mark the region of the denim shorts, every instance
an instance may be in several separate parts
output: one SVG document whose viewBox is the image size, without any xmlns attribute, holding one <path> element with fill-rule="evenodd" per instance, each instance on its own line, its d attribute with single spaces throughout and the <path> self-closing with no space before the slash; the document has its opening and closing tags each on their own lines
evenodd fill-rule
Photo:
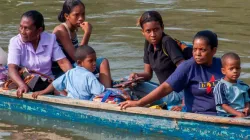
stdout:
<svg viewBox="0 0 250 140">
<path fill-rule="evenodd" d="M 165 103 L 163 102 L 167 103 L 167 105 L 169 109 L 173 106 L 180 105 L 182 104 L 182 100 L 184 97 L 184 91 L 182 91 L 178 93 L 174 91 L 172 92 L 168 95 L 164 97 L 159 100 L 156 101 L 152 104 L 157 105 Z"/>
<path fill-rule="evenodd" d="M 96 59 L 96 68 L 94 72 L 92 73 L 94 74 L 96 74 L 100 73 L 100 66 L 103 61 L 105 58 L 104 57 L 100 57 Z"/>
</svg>

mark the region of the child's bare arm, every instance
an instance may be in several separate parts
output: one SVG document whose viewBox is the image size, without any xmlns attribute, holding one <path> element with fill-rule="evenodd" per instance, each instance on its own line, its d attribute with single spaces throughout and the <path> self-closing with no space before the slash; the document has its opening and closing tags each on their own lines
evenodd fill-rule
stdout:
<svg viewBox="0 0 250 140">
<path fill-rule="evenodd" d="M 236 117 L 245 117 L 245 113 L 244 115 L 243 113 L 236 110 L 231 107 L 227 104 L 222 104 L 222 108 L 227 112 L 231 114 L 236 115 Z"/>
<path fill-rule="evenodd" d="M 54 88 L 52 84 L 50 84 L 46 89 L 39 91 L 33 93 L 32 96 L 32 97 L 36 99 L 38 97 L 36 96 L 47 94 L 53 91 L 54 91 L 55 88 Z"/>
</svg>

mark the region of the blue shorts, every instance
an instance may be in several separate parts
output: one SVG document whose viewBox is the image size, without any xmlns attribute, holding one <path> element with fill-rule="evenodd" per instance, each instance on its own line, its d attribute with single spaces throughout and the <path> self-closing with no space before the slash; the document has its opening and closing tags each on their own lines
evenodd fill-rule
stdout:
<svg viewBox="0 0 250 140">
<path fill-rule="evenodd" d="M 104 57 L 100 57 L 96 59 L 96 68 L 94 72 L 93 73 L 93 74 L 97 74 L 100 73 L 100 66 L 103 61 L 105 58 Z M 52 71 L 55 77 L 56 78 L 57 78 L 65 73 L 60 69 L 60 67 L 57 68 L 52 68 Z M 74 67 L 72 68 L 75 68 L 77 64 L 75 63 L 71 65 Z"/>
</svg>

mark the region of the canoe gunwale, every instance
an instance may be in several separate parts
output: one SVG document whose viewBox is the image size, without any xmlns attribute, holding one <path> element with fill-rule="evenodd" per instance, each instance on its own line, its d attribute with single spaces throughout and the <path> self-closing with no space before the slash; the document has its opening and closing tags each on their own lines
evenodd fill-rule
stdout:
<svg viewBox="0 0 250 140">
<path fill-rule="evenodd" d="M 250 126 L 250 120 L 247 119 L 233 118 L 214 116 L 199 114 L 192 113 L 178 112 L 165 110 L 151 109 L 152 108 L 136 107 L 128 108 L 125 110 L 120 110 L 119 106 L 115 104 L 111 104 L 91 101 L 74 99 L 66 98 L 58 98 L 51 96 L 38 96 L 38 98 L 37 99 L 33 99 L 31 93 L 25 93 L 27 94 L 23 94 L 23 99 L 27 99 L 35 101 L 40 101 L 49 103 L 65 105 L 70 106 L 74 106 L 88 108 L 97 109 L 101 110 L 114 111 L 120 113 L 126 113 L 144 115 L 159 117 L 161 117 L 171 119 L 177 119 L 190 120 L 204 122 L 213 123 L 234 125 L 245 126 Z M 16 95 L 16 91 L 14 90 L 9 91 L 0 89 L 0 95 L 8 96 L 12 98 L 17 98 Z"/>
</svg>

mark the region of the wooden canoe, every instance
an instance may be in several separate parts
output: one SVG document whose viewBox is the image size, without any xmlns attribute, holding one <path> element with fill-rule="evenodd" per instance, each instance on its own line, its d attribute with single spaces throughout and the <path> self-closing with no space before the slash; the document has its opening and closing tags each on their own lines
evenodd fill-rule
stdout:
<svg viewBox="0 0 250 140">
<path fill-rule="evenodd" d="M 0 89 L 0 109 L 6 109 L 17 112 L 21 112 L 34 115 L 38 115 L 50 118 L 73 121 L 75 122 L 91 124 L 96 124 L 113 128 L 120 128 L 137 133 L 141 133 L 157 135 L 164 135 L 186 139 L 250 139 L 250 120 L 244 119 L 228 118 L 224 117 L 204 115 L 198 114 L 154 109 L 139 107 L 129 108 L 121 111 L 119 105 L 80 100 L 72 99 L 64 97 L 54 96 L 49 95 L 45 96 L 39 96 L 38 99 L 33 99 L 30 93 L 24 94 L 22 98 L 16 98 L 16 94 L 14 90 L 10 91 Z M 158 86 L 150 82 L 145 82 L 139 84 L 135 89 L 136 94 L 144 94 L 150 92 Z"/>
</svg>

